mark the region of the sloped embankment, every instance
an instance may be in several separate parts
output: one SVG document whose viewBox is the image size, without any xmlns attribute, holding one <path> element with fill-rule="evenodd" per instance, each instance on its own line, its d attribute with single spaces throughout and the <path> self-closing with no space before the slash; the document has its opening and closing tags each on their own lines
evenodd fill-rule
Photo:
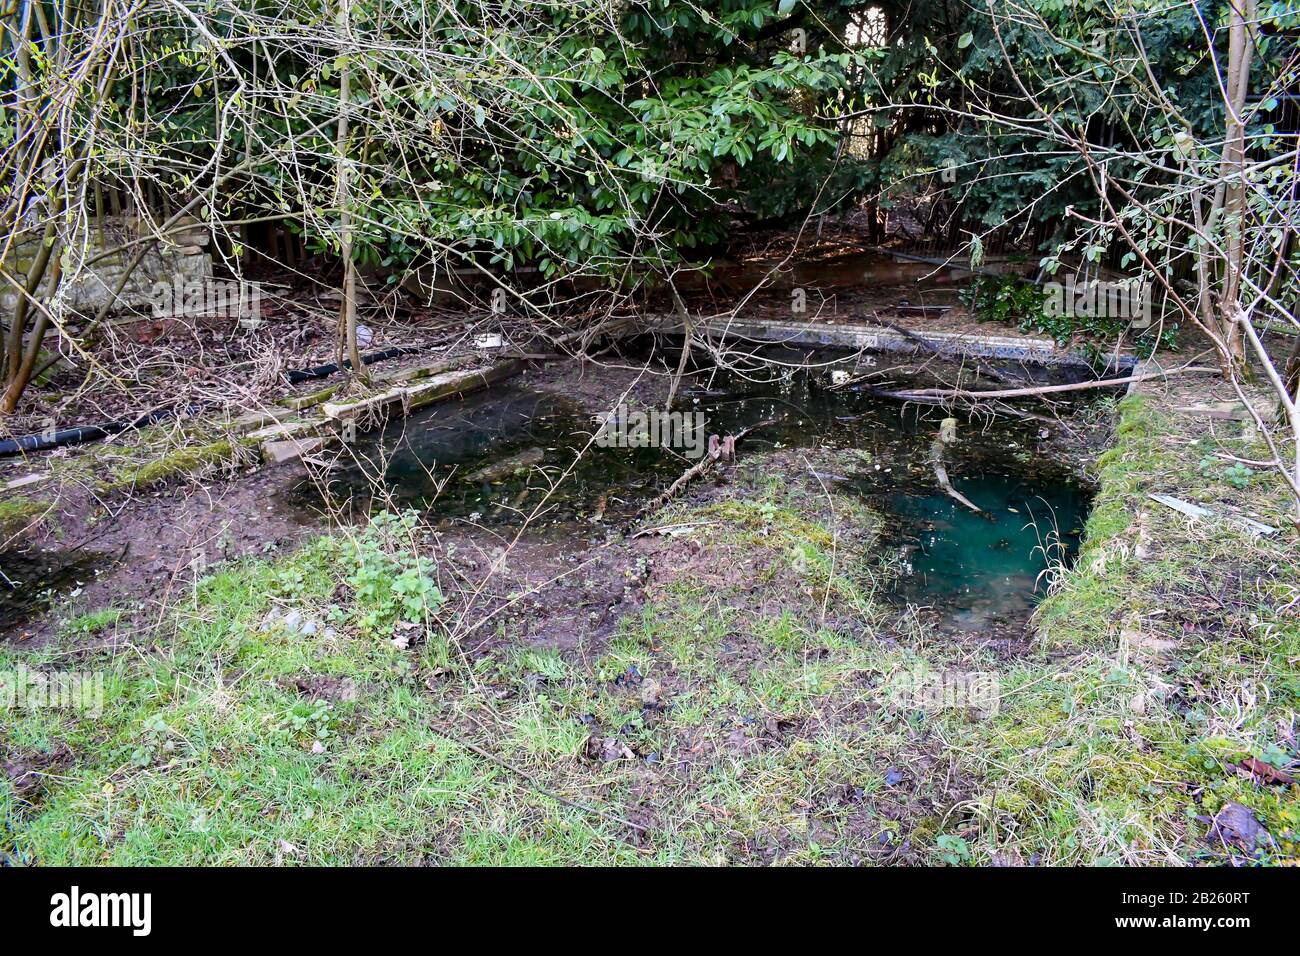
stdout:
<svg viewBox="0 0 1300 956">
<path fill-rule="evenodd" d="M 1243 406 L 1232 407 L 1227 394 L 1207 400 L 1203 380 L 1193 389 L 1154 382 L 1122 402 L 1115 445 L 1099 462 L 1100 486 L 1078 564 L 1038 611 L 1044 668 L 1006 681 L 1002 711 L 962 753 L 962 765 L 982 779 L 976 815 L 995 827 L 1001 820 L 1014 847 L 1051 847 L 1057 861 L 1140 863 L 1294 861 L 1300 848 L 1300 788 L 1290 781 L 1297 775 L 1297 710 L 1300 703 L 1300 559 L 1285 486 L 1278 476 L 1238 465 L 1224 456 L 1263 458 L 1258 435 Z M 1193 519 L 1149 497 L 1171 495 L 1222 517 Z M 1277 527 L 1279 534 L 1260 537 L 1239 522 L 1243 516 Z"/>
</svg>

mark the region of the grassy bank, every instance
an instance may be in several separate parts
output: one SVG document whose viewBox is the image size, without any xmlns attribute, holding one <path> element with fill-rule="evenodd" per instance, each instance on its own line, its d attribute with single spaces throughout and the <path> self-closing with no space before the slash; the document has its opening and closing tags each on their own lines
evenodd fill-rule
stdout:
<svg viewBox="0 0 1300 956">
<path fill-rule="evenodd" d="M 1021 855 L 1041 851 L 1061 862 L 1167 863 L 1237 859 L 1295 861 L 1300 827 L 1300 791 L 1268 782 L 1276 771 L 1296 773 L 1296 715 L 1300 698 L 1300 560 L 1291 531 L 1265 540 L 1227 522 L 1194 522 L 1146 497 L 1163 492 L 1227 512 L 1235 509 L 1285 529 L 1289 504 L 1281 479 L 1264 472 L 1243 476 L 1212 452 L 1222 449 L 1253 458 L 1249 429 L 1175 412 L 1178 396 L 1135 396 L 1122 403 L 1115 445 L 1099 462 L 1101 485 L 1077 567 L 1039 609 L 1041 658 L 1007 679 L 1009 692 L 999 716 L 961 750 L 961 768 L 982 780 L 970 811 Z M 1266 830 L 1247 840 L 1252 826 L 1236 807 L 1245 807 Z"/>
<path fill-rule="evenodd" d="M 1041 639 L 1026 652 L 939 637 L 919 619 L 886 604 L 878 519 L 855 498 L 824 489 L 811 466 L 764 456 L 741 462 L 729 485 L 708 489 L 652 518 L 629 564 L 630 597 L 609 637 L 560 649 L 520 640 L 507 625 L 472 656 L 446 639 L 460 604 L 451 557 L 406 521 L 386 519 L 359 536 L 327 538 L 280 560 L 243 562 L 197 582 L 185 601 L 136 632 L 111 612 L 80 619 L 36 655 L 5 651 L 0 666 L 105 671 L 104 713 L 12 710 L 0 786 L 4 853 L 26 863 L 1048 863 L 1166 863 L 1250 856 L 1272 862 L 1296 857 L 1297 789 L 1259 782 L 1233 768 L 1250 759 L 1282 770 L 1295 760 L 1297 566 L 1286 541 L 1262 544 L 1221 528 L 1208 532 L 1143 504 L 1142 493 L 1175 485 L 1184 496 L 1230 495 L 1267 520 L 1280 496 L 1268 476 L 1251 476 L 1242 496 L 1173 432 L 1182 425 L 1143 401 L 1129 401 L 1101 471 L 1102 488 L 1079 565 L 1041 608 Z M 1272 837 L 1249 849 L 1207 837 L 1210 817 L 1237 803 L 1250 809 Z M 937 675 L 993 675 L 995 695 L 932 706 L 913 691 Z M 843 470 L 851 460 L 815 462 Z"/>
</svg>

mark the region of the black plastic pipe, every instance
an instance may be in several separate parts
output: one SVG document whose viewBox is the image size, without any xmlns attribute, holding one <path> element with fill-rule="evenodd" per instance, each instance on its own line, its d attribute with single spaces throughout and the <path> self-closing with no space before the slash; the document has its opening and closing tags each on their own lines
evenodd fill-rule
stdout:
<svg viewBox="0 0 1300 956">
<path fill-rule="evenodd" d="M 326 377 L 342 369 L 351 369 L 352 365 L 351 360 L 345 360 L 342 364 L 336 363 L 330 363 L 303 370 L 293 370 L 285 373 L 286 380 L 291 383 L 296 383 L 307 380 Z M 397 347 L 366 354 L 362 358 L 362 364 L 366 365 L 391 358 L 423 351 L 423 347 L 413 346 Z"/>
<path fill-rule="evenodd" d="M 34 434 L 0 441 L 0 456 L 51 449 L 69 445 L 98 440 L 123 431 L 147 426 L 172 415 L 174 410 L 170 406 L 147 413 L 133 420 L 117 420 L 96 425 L 80 426 L 49 432 Z"/>
</svg>

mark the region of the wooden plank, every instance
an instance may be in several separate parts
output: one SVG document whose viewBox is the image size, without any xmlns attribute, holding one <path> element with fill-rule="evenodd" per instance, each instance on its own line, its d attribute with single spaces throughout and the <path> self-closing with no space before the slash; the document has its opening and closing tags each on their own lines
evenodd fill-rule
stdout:
<svg viewBox="0 0 1300 956">
<path fill-rule="evenodd" d="M 354 421 L 384 416 L 397 409 L 401 415 L 441 400 L 473 392 L 518 373 L 524 367 L 520 361 L 507 360 L 490 365 L 448 372 L 433 376 L 414 385 L 396 387 L 353 402 L 337 403 L 327 402 L 321 407 L 324 417 L 338 421 Z"/>
</svg>

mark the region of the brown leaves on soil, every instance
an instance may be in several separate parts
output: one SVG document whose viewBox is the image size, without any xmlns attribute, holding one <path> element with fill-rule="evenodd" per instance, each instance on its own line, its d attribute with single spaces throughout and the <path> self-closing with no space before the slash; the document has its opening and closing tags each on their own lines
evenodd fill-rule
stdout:
<svg viewBox="0 0 1300 956">
<path fill-rule="evenodd" d="M 1211 821 L 1207 837 L 1213 844 L 1235 846 L 1248 852 L 1254 851 L 1258 842 L 1271 842 L 1271 835 L 1259 822 L 1250 809 L 1237 802 L 1228 801 Z"/>
<path fill-rule="evenodd" d="M 622 760 L 634 760 L 637 756 L 628 746 L 614 737 L 598 737 L 594 735 L 586 739 L 583 747 L 583 751 L 587 758 L 606 763 Z"/>
</svg>

